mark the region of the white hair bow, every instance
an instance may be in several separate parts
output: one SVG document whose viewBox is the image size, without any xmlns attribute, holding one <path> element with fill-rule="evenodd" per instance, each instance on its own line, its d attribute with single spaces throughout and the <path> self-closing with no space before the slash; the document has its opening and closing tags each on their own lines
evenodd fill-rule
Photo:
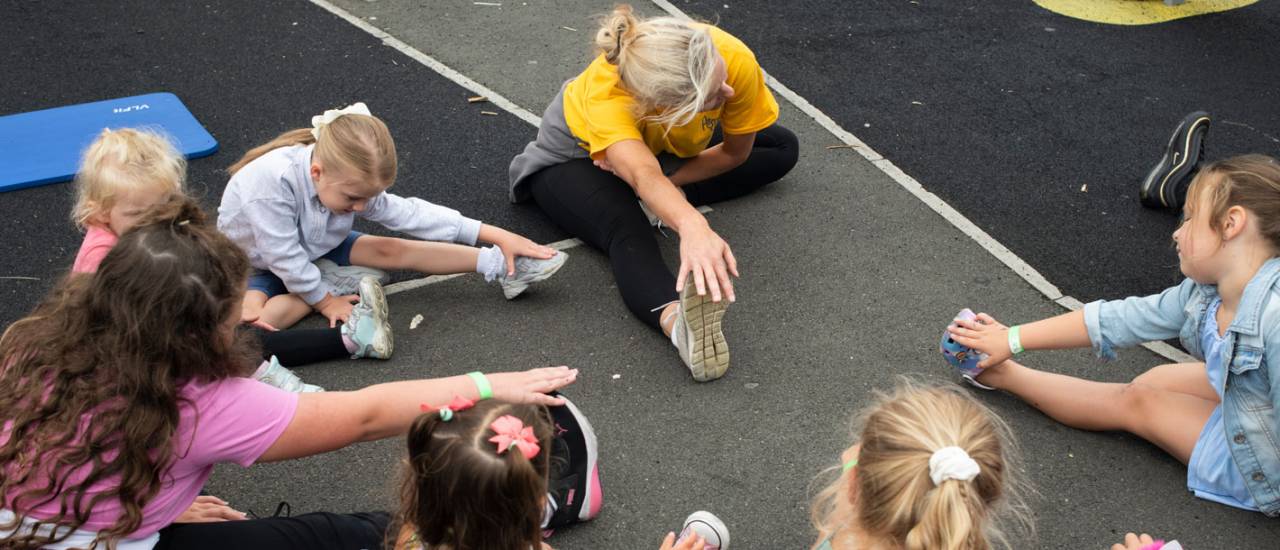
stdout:
<svg viewBox="0 0 1280 550">
<path fill-rule="evenodd" d="M 354 114 L 372 116 L 371 112 L 363 102 L 358 102 L 344 108 L 327 110 L 321 115 L 313 116 L 312 121 L 313 128 L 310 132 L 318 141 L 320 129 L 343 115 Z"/>
<path fill-rule="evenodd" d="M 980 470 L 978 463 L 971 458 L 963 448 L 953 446 L 937 449 L 932 455 L 929 462 L 930 470 L 930 476 L 935 486 L 940 485 L 943 481 L 951 479 L 969 481 L 975 478 Z"/>
</svg>

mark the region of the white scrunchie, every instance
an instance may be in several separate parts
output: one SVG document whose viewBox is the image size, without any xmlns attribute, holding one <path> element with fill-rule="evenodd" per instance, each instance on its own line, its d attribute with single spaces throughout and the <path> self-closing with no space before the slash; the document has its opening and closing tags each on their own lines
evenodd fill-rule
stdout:
<svg viewBox="0 0 1280 550">
<path fill-rule="evenodd" d="M 963 448 L 950 446 L 936 450 L 932 455 L 929 462 L 930 470 L 930 476 L 935 486 L 940 485 L 943 481 L 951 479 L 969 481 L 975 478 L 979 473 L 980 469 L 978 463 L 971 458 Z"/>
<path fill-rule="evenodd" d="M 341 109 L 326 110 L 322 115 L 314 116 L 312 120 L 313 129 L 311 131 L 312 134 L 318 141 L 320 129 L 343 115 L 354 114 L 372 116 L 371 112 L 363 102 L 358 102 Z"/>
</svg>

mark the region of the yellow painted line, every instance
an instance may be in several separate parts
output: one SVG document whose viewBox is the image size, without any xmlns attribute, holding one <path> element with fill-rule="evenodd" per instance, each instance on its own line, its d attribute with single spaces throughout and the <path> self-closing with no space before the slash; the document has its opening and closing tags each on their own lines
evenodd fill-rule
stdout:
<svg viewBox="0 0 1280 550">
<path fill-rule="evenodd" d="M 1162 0 L 1033 0 L 1036 4 L 1045 9 L 1065 16 L 1098 23 L 1118 25 L 1150 25 L 1188 17 L 1231 10 L 1254 4 L 1259 0 L 1185 0 L 1182 4 L 1173 6 L 1166 5 Z"/>
</svg>

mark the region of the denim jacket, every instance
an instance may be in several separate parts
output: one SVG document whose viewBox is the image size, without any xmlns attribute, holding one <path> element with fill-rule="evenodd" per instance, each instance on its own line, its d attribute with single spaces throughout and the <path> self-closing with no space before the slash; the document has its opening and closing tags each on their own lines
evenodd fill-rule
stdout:
<svg viewBox="0 0 1280 550">
<path fill-rule="evenodd" d="M 1273 258 L 1263 265 L 1246 286 L 1234 320 L 1227 328 L 1223 343 L 1230 353 L 1224 362 L 1228 367 L 1222 412 L 1231 454 L 1260 510 L 1268 516 L 1280 516 L 1280 362 L 1280 258 Z M 1217 286 L 1199 284 L 1189 279 L 1156 295 L 1090 303 L 1084 307 L 1085 321 L 1092 344 L 1098 356 L 1107 359 L 1114 358 L 1114 348 L 1177 337 L 1190 354 L 1203 361 L 1204 355 L 1198 336 L 1205 321 L 1206 310 L 1218 296 Z"/>
</svg>

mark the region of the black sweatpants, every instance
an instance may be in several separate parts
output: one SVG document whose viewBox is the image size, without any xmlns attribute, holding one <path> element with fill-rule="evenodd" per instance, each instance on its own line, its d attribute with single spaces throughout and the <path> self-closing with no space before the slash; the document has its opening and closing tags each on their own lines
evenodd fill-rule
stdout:
<svg viewBox="0 0 1280 550">
<path fill-rule="evenodd" d="M 319 512 L 290 517 L 273 517 L 222 522 L 173 524 L 160 531 L 160 539 L 154 550 L 292 550 L 380 550 L 391 546 L 385 543 L 395 540 L 386 534 L 391 518 L 385 513 L 334 514 Z"/>
<path fill-rule="evenodd" d="M 311 329 L 290 329 L 275 331 L 270 331 L 257 328 L 253 328 L 261 343 L 264 361 L 275 355 L 282 366 L 293 367 L 351 356 L 342 339 L 341 327 L 335 328 Z"/>
<path fill-rule="evenodd" d="M 633 189 L 622 179 L 596 167 L 590 159 L 577 159 L 543 169 L 529 177 L 529 188 L 537 205 L 564 230 L 604 253 L 609 257 L 619 290 L 627 306 L 636 317 L 658 329 L 660 312 L 651 310 L 676 299 L 675 276 L 663 261 L 654 231 L 641 210 Z M 776 124 L 757 133 L 751 154 L 743 164 L 721 175 L 680 187 L 694 207 L 741 197 L 781 178 L 793 168 L 798 158 L 798 140 L 792 132 Z"/>
</svg>

